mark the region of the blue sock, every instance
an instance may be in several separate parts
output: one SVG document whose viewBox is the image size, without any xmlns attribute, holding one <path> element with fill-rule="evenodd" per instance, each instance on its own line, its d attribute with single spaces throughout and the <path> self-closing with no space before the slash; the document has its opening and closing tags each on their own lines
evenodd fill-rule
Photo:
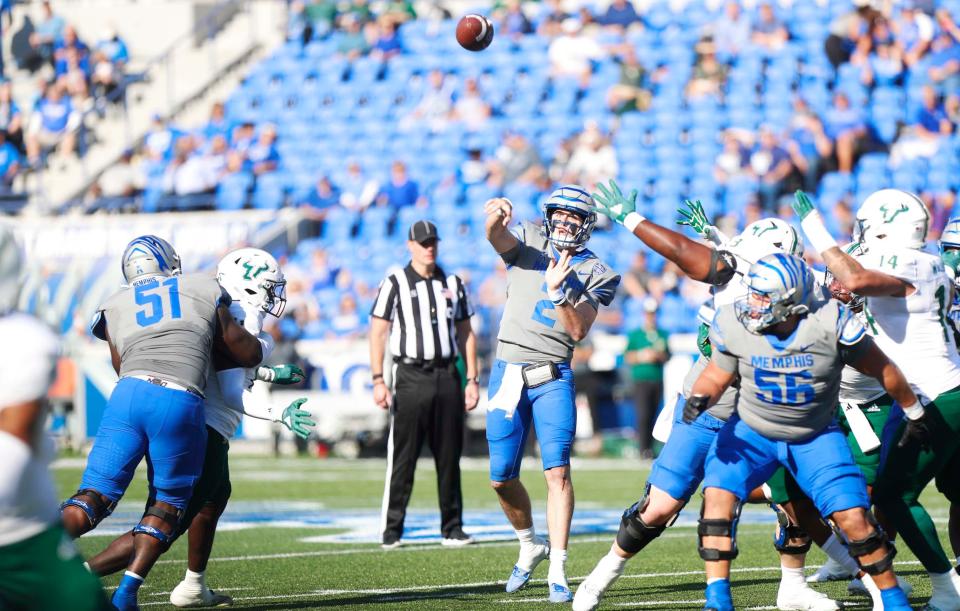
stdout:
<svg viewBox="0 0 960 611">
<path fill-rule="evenodd" d="M 705 604 L 705 608 L 718 609 L 721 611 L 732 610 L 733 608 L 729 579 L 719 579 L 708 584 L 706 590 L 705 596 L 706 600 Z"/>
<path fill-rule="evenodd" d="M 884 607 L 884 609 L 892 611 L 898 609 L 911 609 L 907 596 L 899 586 L 894 586 L 890 588 L 881 590 L 881 596 Z"/>
<path fill-rule="evenodd" d="M 127 570 L 122 578 L 120 583 L 113 595 L 111 601 L 115 608 L 123 610 L 137 608 L 137 594 L 140 587 L 143 583 L 143 578 Z"/>
</svg>

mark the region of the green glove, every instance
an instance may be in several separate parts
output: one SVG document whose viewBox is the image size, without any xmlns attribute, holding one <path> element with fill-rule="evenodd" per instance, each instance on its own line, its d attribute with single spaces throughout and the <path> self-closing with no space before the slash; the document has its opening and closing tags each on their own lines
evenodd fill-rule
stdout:
<svg viewBox="0 0 960 611">
<path fill-rule="evenodd" d="M 257 376 L 259 380 L 280 385 L 290 385 L 302 382 L 305 377 L 305 373 L 298 366 L 291 364 L 284 364 L 272 367 L 262 367 L 258 368 Z"/>
<path fill-rule="evenodd" d="M 598 211 L 605 215 L 618 224 L 623 224 L 624 220 L 628 214 L 636 212 L 636 199 L 638 194 L 636 189 L 630 191 L 629 195 L 625 197 L 620 188 L 614 180 L 610 180 L 608 189 L 602 184 L 597 184 L 597 188 L 600 193 L 593 193 L 592 195 Z"/>
<path fill-rule="evenodd" d="M 712 354 L 712 347 L 709 336 L 710 328 L 707 324 L 701 323 L 698 330 L 697 345 L 699 350 L 702 355 L 709 358 Z"/>
<path fill-rule="evenodd" d="M 816 211 L 816 207 L 815 205 L 806 193 L 801 190 L 797 190 L 795 193 L 795 199 L 792 207 L 795 213 L 800 220 L 802 222 L 807 216 Z"/>
<path fill-rule="evenodd" d="M 682 219 L 677 221 L 677 225 L 684 225 L 689 226 L 697 233 L 705 239 L 710 239 L 712 235 L 712 228 L 706 215 L 702 204 L 700 200 L 684 200 L 683 204 L 688 208 L 679 208 L 678 213 Z"/>
<path fill-rule="evenodd" d="M 310 429 L 317 425 L 314 421 L 310 419 L 310 412 L 300 409 L 300 406 L 308 400 L 305 398 L 301 398 L 292 402 L 284 411 L 281 417 L 280 422 L 296 435 L 304 439 L 308 438 L 310 434 Z"/>
</svg>

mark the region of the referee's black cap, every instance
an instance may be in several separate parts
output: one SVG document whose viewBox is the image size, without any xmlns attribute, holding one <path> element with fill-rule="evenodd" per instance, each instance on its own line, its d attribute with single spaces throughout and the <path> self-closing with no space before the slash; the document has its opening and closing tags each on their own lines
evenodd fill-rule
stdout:
<svg viewBox="0 0 960 611">
<path fill-rule="evenodd" d="M 436 241 L 440 239 L 438 235 L 436 226 L 432 222 L 425 220 L 419 220 L 412 224 L 408 233 L 408 239 L 417 242 L 421 244 L 432 239 Z"/>
</svg>

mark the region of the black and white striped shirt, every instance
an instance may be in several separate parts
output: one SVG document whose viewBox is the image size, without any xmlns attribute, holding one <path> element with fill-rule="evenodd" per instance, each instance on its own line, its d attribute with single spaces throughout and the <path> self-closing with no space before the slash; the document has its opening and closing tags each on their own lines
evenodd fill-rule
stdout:
<svg viewBox="0 0 960 611">
<path fill-rule="evenodd" d="M 382 281 L 371 315 L 392 322 L 390 336 L 390 352 L 395 356 L 427 361 L 453 358 L 457 353 L 455 322 L 470 318 L 474 312 L 461 279 L 455 275 L 447 275 L 437 266 L 430 278 L 421 277 L 409 263 L 405 268 L 393 272 Z"/>
</svg>

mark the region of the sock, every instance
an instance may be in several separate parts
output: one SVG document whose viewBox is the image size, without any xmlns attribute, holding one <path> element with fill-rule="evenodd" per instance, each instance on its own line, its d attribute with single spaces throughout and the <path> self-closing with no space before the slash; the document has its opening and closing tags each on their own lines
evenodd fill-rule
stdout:
<svg viewBox="0 0 960 611">
<path fill-rule="evenodd" d="M 85 569 L 89 572 L 90 572 L 90 567 L 88 562 L 84 562 L 83 565 Z"/>
<path fill-rule="evenodd" d="M 135 596 L 144 581 L 144 578 L 130 571 L 125 571 L 117 590 L 118 593 L 122 592 L 126 594 Z"/>
<path fill-rule="evenodd" d="M 525 545 L 533 544 L 535 537 L 535 530 L 532 525 L 529 529 L 519 529 L 515 530 L 518 538 L 522 546 Z"/>
<path fill-rule="evenodd" d="M 197 589 L 202 590 L 206 588 L 205 579 L 205 571 L 195 572 L 187 569 L 183 582 Z"/>
<path fill-rule="evenodd" d="M 830 558 L 841 565 L 854 577 L 859 571 L 859 566 L 856 561 L 849 553 L 847 548 L 841 539 L 832 533 L 821 548 Z"/>
<path fill-rule="evenodd" d="M 611 551 L 598 562 L 597 569 L 602 568 L 603 571 L 619 575 L 623 572 L 627 559 L 620 556 L 614 552 Z"/>
<path fill-rule="evenodd" d="M 878 603 L 882 604 L 882 595 L 880 590 L 874 581 L 871 575 L 865 573 L 860 579 L 874 603 Z"/>
<path fill-rule="evenodd" d="M 568 588 L 565 572 L 565 565 L 567 558 L 567 551 L 564 549 L 551 549 L 550 554 L 550 563 L 548 575 L 548 582 L 558 584 Z"/>
<path fill-rule="evenodd" d="M 881 596 L 883 603 L 885 609 L 902 608 L 910 608 L 909 602 L 903 591 L 897 585 L 890 588 L 881 590 Z"/>
<path fill-rule="evenodd" d="M 805 587 L 806 584 L 804 575 L 803 568 L 792 568 L 781 565 L 781 587 L 787 586 L 790 587 Z"/>
<path fill-rule="evenodd" d="M 928 573 L 931 581 L 933 593 L 944 590 L 949 591 L 953 589 L 952 576 L 953 571 L 948 571 L 944 573 Z"/>
<path fill-rule="evenodd" d="M 709 586 L 713 584 L 714 583 L 722 581 L 727 581 L 727 579 L 725 578 L 711 578 L 707 579 L 707 585 Z"/>
</svg>

